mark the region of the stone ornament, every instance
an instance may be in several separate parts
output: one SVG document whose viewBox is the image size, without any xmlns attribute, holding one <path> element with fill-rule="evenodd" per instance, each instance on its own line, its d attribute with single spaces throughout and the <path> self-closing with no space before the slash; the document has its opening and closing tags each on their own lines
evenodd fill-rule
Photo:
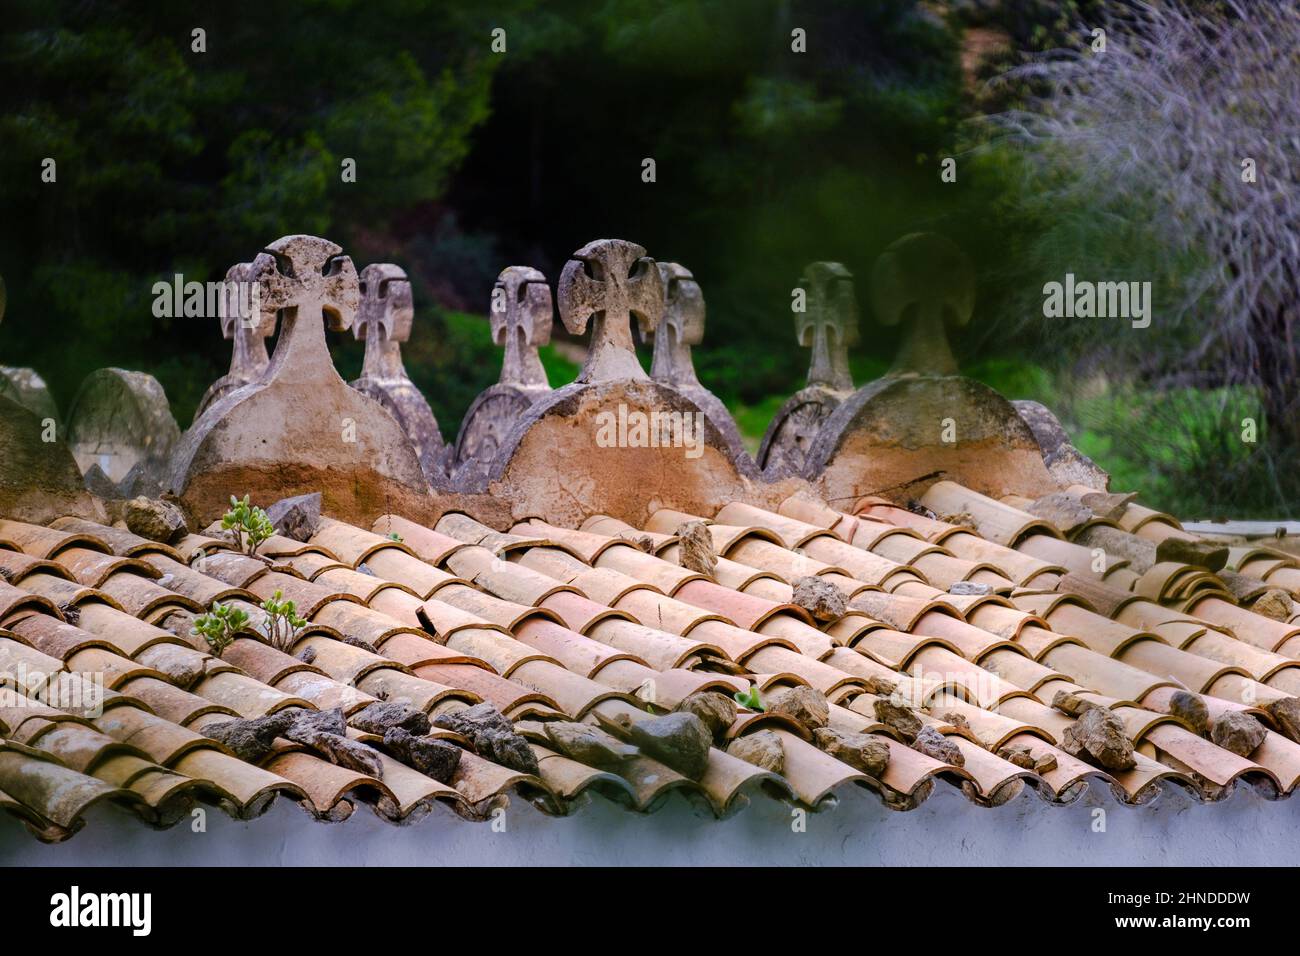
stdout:
<svg viewBox="0 0 1300 956">
<path fill-rule="evenodd" d="M 874 263 L 872 277 L 872 302 L 878 320 L 885 325 L 909 324 L 891 372 L 933 375 L 954 375 L 958 373 L 958 365 L 949 345 L 947 329 L 962 327 L 969 322 L 974 306 L 975 282 L 972 264 L 964 252 L 949 240 L 931 233 L 914 233 L 899 239 L 888 247 Z"/>
<path fill-rule="evenodd" d="M 479 394 L 465 415 L 455 447 L 453 468 L 457 474 L 467 467 L 479 467 L 491 462 L 505 437 L 528 408 L 551 390 L 537 351 L 550 341 L 553 319 L 553 304 L 550 290 L 542 273 L 528 266 L 509 266 L 500 273 L 493 288 L 489 311 L 491 331 L 495 344 L 505 349 L 499 382 Z"/>
<path fill-rule="evenodd" d="M 689 270 L 678 263 L 657 263 L 664 290 L 664 305 L 660 319 L 652 333 L 654 346 L 650 377 L 679 391 L 701 408 L 731 447 L 738 467 L 748 472 L 753 472 L 753 463 L 745 449 L 735 421 L 721 400 L 701 384 L 693 365 L 692 346 L 701 344 L 704 335 L 706 310 L 702 291 Z"/>
<path fill-rule="evenodd" d="M 410 283 L 404 270 L 394 264 L 370 264 L 360 274 L 360 304 L 353 326 L 354 337 L 366 343 L 361 376 L 350 384 L 354 388 L 376 400 L 392 414 L 414 445 L 426 478 L 432 483 L 444 477 L 443 462 L 446 450 L 436 419 L 427 401 L 406 373 L 401 356 L 401 343 L 409 340 L 414 314 Z"/>
<path fill-rule="evenodd" d="M 852 275 L 842 264 L 833 262 L 813 262 L 805 268 L 799 284 L 805 293 L 805 311 L 795 313 L 795 328 L 799 344 L 811 350 L 807 385 L 784 404 L 768 427 L 757 456 L 758 467 L 771 478 L 802 474 L 808 449 L 819 430 L 834 410 L 854 390 L 848 363 L 848 348 L 859 341 L 857 310 Z"/>
<path fill-rule="evenodd" d="M 337 245 L 321 238 L 296 234 L 279 239 L 264 251 L 275 261 L 275 269 L 259 276 L 262 308 L 280 310 L 282 326 L 274 354 L 261 380 L 221 396 L 184 436 L 173 462 L 171 486 L 201 521 L 211 521 L 226 509 L 231 493 L 254 487 L 268 501 L 314 491 L 322 492 L 325 508 L 345 520 L 426 496 L 428 488 L 414 445 L 391 414 L 372 398 L 346 385 L 335 369 L 327 347 L 325 326 L 341 332 L 351 328 L 360 300 L 358 277 L 352 262 Z"/>
<path fill-rule="evenodd" d="M 275 270 L 275 260 L 263 252 L 251 262 L 234 264 L 226 273 L 226 296 L 219 319 L 223 337 L 232 343 L 232 357 L 229 372 L 211 385 L 202 398 L 193 417 L 196 421 L 212 403 L 228 392 L 261 379 L 270 363 L 265 341 L 276 333 L 277 311 L 261 303 L 256 315 L 251 314 L 254 303 L 242 301 L 237 289 L 254 285 L 260 290 L 260 279 Z"/>
<path fill-rule="evenodd" d="M 112 484 L 121 487 L 126 483 L 137 493 L 157 493 L 165 482 L 171 456 L 181 436 L 162 385 L 151 375 L 119 368 L 107 368 L 93 371 L 83 382 L 68 411 L 67 439 L 77 462 L 84 474 L 95 468 Z"/>
<path fill-rule="evenodd" d="M 636 320 L 645 335 L 660 324 L 665 307 L 665 284 L 658 267 L 641 246 L 621 240 L 598 240 L 579 249 L 564 268 L 556 292 L 561 318 L 569 331 L 580 334 L 593 322 L 588 356 L 577 381 L 544 394 L 521 414 L 488 464 L 456 484 L 464 492 L 486 492 L 509 505 L 514 518 L 537 517 L 560 526 L 576 527 L 594 514 L 617 514 L 638 522 L 663 506 L 690 513 L 713 513 L 724 501 L 751 498 L 755 484 L 739 471 L 732 449 L 710 417 L 678 387 L 648 377 L 637 358 L 630 324 Z M 684 306 L 682 317 L 690 325 L 691 308 Z"/>
<path fill-rule="evenodd" d="M 866 495 L 919 496 L 927 486 L 943 476 L 998 499 L 1009 492 L 1037 498 L 1057 489 L 1030 428 L 1009 401 L 988 386 L 960 376 L 947 341 L 946 328 L 967 322 L 973 310 L 974 276 L 968 258 L 948 240 L 929 234 L 911 234 L 890 245 L 873 268 L 873 304 L 883 324 L 910 323 L 891 373 L 841 397 L 811 438 L 801 470 L 829 502 L 851 503 Z"/>
<path fill-rule="evenodd" d="M 630 322 L 635 318 L 645 336 L 657 325 L 663 308 L 663 288 L 659 271 L 642 246 L 623 240 L 596 240 L 576 251 L 564 267 L 558 285 L 558 296 L 561 319 L 570 333 L 577 335 L 585 333 L 589 322 L 594 318 L 587 358 L 576 382 L 583 383 L 629 379 L 644 379 L 648 377 L 636 356 Z"/>
</svg>

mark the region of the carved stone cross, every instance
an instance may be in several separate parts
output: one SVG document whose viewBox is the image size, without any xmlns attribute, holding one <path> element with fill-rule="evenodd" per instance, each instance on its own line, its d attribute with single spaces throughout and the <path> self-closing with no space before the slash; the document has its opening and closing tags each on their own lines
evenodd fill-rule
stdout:
<svg viewBox="0 0 1300 956">
<path fill-rule="evenodd" d="M 237 263 L 227 271 L 220 320 L 223 337 L 233 342 L 230 368 L 228 373 L 209 386 L 199 403 L 194 416 L 196 421 L 209 406 L 223 395 L 234 389 L 261 379 L 270 362 L 264 341 L 276 332 L 277 310 L 262 302 L 261 281 L 276 269 L 274 257 L 261 252 L 252 262 Z"/>
<path fill-rule="evenodd" d="M 353 325 L 354 336 L 365 341 L 362 375 L 350 385 L 382 404 L 397 421 L 416 449 L 426 478 L 432 483 L 442 482 L 445 446 L 435 417 L 427 401 L 406 373 L 400 351 L 401 343 L 409 340 L 414 317 L 411 286 L 405 271 L 395 264 L 375 263 L 367 266 L 360 274 L 360 304 Z"/>
<path fill-rule="evenodd" d="M 795 312 L 795 324 L 799 344 L 812 350 L 807 385 L 819 385 L 838 391 L 851 391 L 853 387 L 847 356 L 848 348 L 858 342 L 857 314 L 851 273 L 839 262 L 813 262 L 806 267 L 800 283 L 806 294 L 805 312 Z"/>
<path fill-rule="evenodd" d="M 376 263 L 367 266 L 360 274 L 360 302 L 353 326 L 354 337 L 365 342 L 362 377 L 382 380 L 406 378 L 400 352 L 400 344 L 409 340 L 414 314 L 410 283 L 404 271 L 397 265 Z"/>
<path fill-rule="evenodd" d="M 494 286 L 490 308 L 490 323 L 494 343 L 505 348 L 499 384 L 522 386 L 526 388 L 548 387 L 548 380 L 538 355 L 538 349 L 550 341 L 553 317 L 552 295 L 543 274 L 536 269 L 525 266 L 509 266 L 501 272 Z"/>
<path fill-rule="evenodd" d="M 689 387 L 699 384 L 691 353 L 691 346 L 702 343 L 705 324 L 705 303 L 700 287 L 689 270 L 679 264 L 659 262 L 658 267 L 665 291 L 664 309 L 654 333 L 654 349 L 652 362 L 651 377 L 670 384 Z"/>
<path fill-rule="evenodd" d="M 771 478 L 803 473 L 806 456 L 825 422 L 853 389 L 847 355 L 848 347 L 858 342 L 857 317 L 852 275 L 841 263 L 815 262 L 807 265 L 799 282 L 805 296 L 804 311 L 795 313 L 795 328 L 799 343 L 812 351 L 806 386 L 788 400 L 769 424 L 756 458 L 757 465 Z"/>
<path fill-rule="evenodd" d="M 325 323 L 334 331 L 346 331 L 351 327 L 359 302 L 358 275 L 350 257 L 342 255 L 342 248 L 326 239 L 303 235 L 282 237 L 264 250 L 275 259 L 276 269 L 260 277 L 263 308 L 282 310 L 283 328 L 266 377 L 287 384 L 313 385 L 322 375 L 337 379 L 325 338 Z"/>
<path fill-rule="evenodd" d="M 357 270 L 338 245 L 323 238 L 295 234 L 277 240 L 262 250 L 274 265 L 259 274 L 261 309 L 279 311 L 281 327 L 276 347 L 264 376 L 221 397 L 186 432 L 172 457 L 170 488 L 201 523 L 216 518 L 227 508 L 232 488 L 251 487 L 263 502 L 318 491 L 330 513 L 350 521 L 360 520 L 382 501 L 395 507 L 424 499 L 430 487 L 415 445 L 395 416 L 378 401 L 345 383 L 334 367 L 326 341 L 325 323 L 337 330 L 350 330 L 361 298 Z"/>
<path fill-rule="evenodd" d="M 644 379 L 648 377 L 637 359 L 630 324 L 632 316 L 637 319 L 644 334 L 656 326 L 663 307 L 662 280 L 653 260 L 647 257 L 643 247 L 625 240 L 594 240 L 575 252 L 564 268 L 558 284 L 559 312 L 566 328 L 575 335 L 585 332 L 590 318 L 595 317 L 587 359 L 576 382 L 587 383 L 625 379 Z"/>
<path fill-rule="evenodd" d="M 874 309 L 881 324 L 894 325 L 906 320 L 909 326 L 891 371 L 938 375 L 955 375 L 959 369 L 948 342 L 947 327 L 960 327 L 968 322 L 973 310 L 975 283 L 972 265 L 963 251 L 949 240 L 931 233 L 914 233 L 897 240 L 882 253 L 873 267 L 872 296 Z"/>
<path fill-rule="evenodd" d="M 223 338 L 233 341 L 230 374 L 250 381 L 260 376 L 270 362 L 264 341 L 275 333 L 277 314 L 275 308 L 262 308 L 260 280 L 275 269 L 275 259 L 262 252 L 252 262 L 235 264 L 227 271 L 223 314 L 220 316 Z M 247 301 L 242 297 L 245 289 L 249 290 L 249 297 Z"/>
</svg>

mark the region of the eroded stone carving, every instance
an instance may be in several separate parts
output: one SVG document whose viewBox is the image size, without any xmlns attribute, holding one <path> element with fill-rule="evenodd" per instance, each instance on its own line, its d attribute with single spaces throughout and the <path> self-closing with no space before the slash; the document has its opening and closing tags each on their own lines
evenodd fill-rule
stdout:
<svg viewBox="0 0 1300 956">
<path fill-rule="evenodd" d="M 608 514 L 636 524 L 660 507 L 711 514 L 727 500 L 752 499 L 755 487 L 739 471 L 726 440 L 701 408 L 673 386 L 649 378 L 636 358 L 630 325 L 635 318 L 645 332 L 660 320 L 664 299 L 659 269 L 640 246 L 620 240 L 601 240 L 582 247 L 566 265 L 557 290 L 561 319 L 569 330 L 578 333 L 595 317 L 588 357 L 578 381 L 545 395 L 527 409 L 505 439 L 478 485 L 464 487 L 468 491 L 485 491 L 510 504 L 514 516 L 535 516 L 572 528 L 594 514 Z"/>
<path fill-rule="evenodd" d="M 198 520 L 209 521 L 224 511 L 231 493 L 255 487 L 267 501 L 320 490 L 326 509 L 345 520 L 358 520 L 393 509 L 400 500 L 424 496 L 428 489 L 414 446 L 393 417 L 377 402 L 343 382 L 332 364 L 325 338 L 325 324 L 338 331 L 350 329 L 360 299 L 355 266 L 336 244 L 317 237 L 299 235 L 282 237 L 265 250 L 275 261 L 276 269 L 260 278 L 263 308 L 281 310 L 282 330 L 264 378 L 220 397 L 183 438 L 172 467 L 172 489 L 189 504 Z"/>
<path fill-rule="evenodd" d="M 973 267 L 964 252 L 949 240 L 931 233 L 913 233 L 893 242 L 875 262 L 872 277 L 872 299 L 877 318 L 883 325 L 895 325 L 907 320 L 908 326 L 892 371 L 896 373 L 916 372 L 920 374 L 955 375 L 959 370 L 949 344 L 947 329 L 965 326 L 973 312 L 975 285 Z"/>
<path fill-rule="evenodd" d="M 665 298 L 661 318 L 652 333 L 654 347 L 650 377 L 678 390 L 702 409 L 726 440 L 739 467 L 747 471 L 753 471 L 753 463 L 745 449 L 738 429 L 731 415 L 723 403 L 700 383 L 693 363 L 692 346 L 702 343 L 705 326 L 706 310 L 702 291 L 689 270 L 679 264 L 659 262 L 658 267 L 663 285 Z"/>
<path fill-rule="evenodd" d="M 232 357 L 229 372 L 211 385 L 202 397 L 194 416 L 195 422 L 212 403 L 230 391 L 261 379 L 270 363 L 265 341 L 275 333 L 277 316 L 276 309 L 261 306 L 260 280 L 275 269 L 275 260 L 263 252 L 251 262 L 234 264 L 226 273 L 226 297 L 219 317 L 223 338 L 232 341 Z M 256 293 L 249 292 L 249 301 L 243 301 L 239 289 L 257 289 Z"/>
<path fill-rule="evenodd" d="M 561 319 L 572 334 L 583 334 L 594 316 L 587 358 L 577 380 L 581 383 L 627 379 L 644 379 L 648 377 L 637 359 L 629 321 L 635 317 L 644 336 L 657 325 L 663 309 L 662 278 L 653 260 L 647 257 L 644 247 L 623 240 L 596 240 L 576 251 L 563 269 L 557 288 Z"/>
<path fill-rule="evenodd" d="M 467 468 L 484 468 L 491 462 L 505 437 L 527 409 L 551 390 L 537 350 L 550 341 L 553 319 L 553 306 L 551 293 L 542 272 L 528 266 L 509 266 L 501 272 L 493 288 L 489 312 L 493 341 L 505 350 L 499 381 L 478 395 L 464 417 L 454 452 L 454 467 L 458 476 Z"/>
<path fill-rule="evenodd" d="M 883 495 L 898 500 L 918 496 L 935 481 L 946 477 L 995 498 L 1013 492 L 1037 498 L 1056 489 L 1030 430 L 1010 402 L 989 387 L 959 375 L 947 340 L 946 326 L 967 322 L 973 308 L 974 280 L 969 262 L 958 248 L 940 237 L 916 233 L 889 246 L 873 268 L 873 300 L 883 323 L 910 322 L 892 372 L 843 398 L 811 440 L 804 463 L 804 476 L 817 482 L 827 501 L 849 505 L 863 495 Z"/>
<path fill-rule="evenodd" d="M 806 386 L 787 401 L 770 424 L 759 449 L 756 463 L 770 478 L 802 474 L 808 450 L 817 433 L 833 411 L 854 390 L 848 363 L 848 348 L 858 342 L 858 321 L 852 274 L 839 262 L 813 262 L 805 268 L 800 284 L 805 293 L 805 310 L 795 313 L 795 330 L 800 345 L 811 350 L 810 366 Z"/>
<path fill-rule="evenodd" d="M 180 430 L 173 417 L 168 400 L 160 383 L 151 375 L 118 368 L 104 368 L 91 373 L 83 382 L 68 412 L 68 441 L 79 466 L 86 472 L 96 465 L 109 481 L 119 485 L 135 470 L 140 492 L 156 492 L 165 482 L 171 456 L 180 438 Z"/>
<path fill-rule="evenodd" d="M 362 374 L 351 386 L 375 399 L 394 416 L 414 445 L 426 478 L 432 483 L 440 483 L 445 476 L 444 461 L 446 449 L 435 417 L 423 395 L 407 375 L 400 353 L 400 343 L 409 341 L 414 315 L 411 286 L 404 270 L 394 264 L 370 264 L 360 274 L 360 304 L 353 326 L 354 335 L 366 343 Z"/>
</svg>

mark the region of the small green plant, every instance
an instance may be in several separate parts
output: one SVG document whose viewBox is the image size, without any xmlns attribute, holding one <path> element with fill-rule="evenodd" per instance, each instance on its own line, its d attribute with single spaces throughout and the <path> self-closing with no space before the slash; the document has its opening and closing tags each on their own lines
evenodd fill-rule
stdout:
<svg viewBox="0 0 1300 956">
<path fill-rule="evenodd" d="M 735 693 L 734 698 L 738 704 L 752 711 L 763 712 L 765 709 L 761 699 L 756 685 L 751 685 L 748 691 Z"/>
<path fill-rule="evenodd" d="M 262 609 L 266 614 L 265 635 L 273 647 L 283 651 L 289 651 L 296 641 L 299 632 L 308 622 L 296 614 L 296 603 L 292 600 L 285 601 L 281 591 L 277 589 L 272 596 L 263 602 Z"/>
<path fill-rule="evenodd" d="M 241 500 L 232 495 L 230 499 L 231 510 L 223 515 L 221 525 L 223 530 L 229 532 L 236 548 L 245 554 L 254 555 L 261 544 L 275 533 L 275 529 L 265 511 L 259 507 L 250 504 L 250 496 L 246 494 Z"/>
<path fill-rule="evenodd" d="M 246 626 L 249 620 L 247 612 L 233 605 L 214 602 L 208 613 L 196 617 L 193 624 L 193 633 L 203 637 L 215 657 L 220 658 L 228 646 L 234 641 L 236 633 Z"/>
<path fill-rule="evenodd" d="M 388 539 L 398 543 L 402 543 L 403 539 L 401 535 L 395 531 L 388 534 Z"/>
</svg>

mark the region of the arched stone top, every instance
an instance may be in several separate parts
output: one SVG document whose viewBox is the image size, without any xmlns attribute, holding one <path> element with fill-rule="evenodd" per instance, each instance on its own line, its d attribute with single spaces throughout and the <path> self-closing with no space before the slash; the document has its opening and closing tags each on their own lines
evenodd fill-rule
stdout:
<svg viewBox="0 0 1300 956">
<path fill-rule="evenodd" d="M 429 490 L 414 446 L 393 416 L 373 399 L 347 385 L 334 368 L 325 340 L 325 325 L 340 331 L 350 329 L 360 299 L 356 269 L 337 245 L 317 237 L 289 235 L 266 248 L 276 262 L 275 272 L 262 278 L 262 303 L 281 310 L 282 330 L 265 377 L 218 399 L 184 436 L 173 460 L 171 486 L 202 523 L 212 520 L 226 510 L 230 496 L 255 489 L 266 501 L 320 490 L 326 510 L 344 520 L 364 520 L 400 506 L 416 510 Z"/>
<path fill-rule="evenodd" d="M 911 485 L 923 488 L 943 477 L 994 497 L 1012 492 L 1034 498 L 1059 489 L 1044 465 L 1035 437 L 1012 404 L 996 391 L 976 381 L 958 376 L 891 375 L 869 384 L 845 399 L 832 413 L 811 443 L 803 474 L 816 483 L 830 504 L 846 507 L 862 495 L 915 496 Z"/>
<path fill-rule="evenodd" d="M 121 482 L 135 465 L 139 464 L 150 474 L 162 479 L 181 434 L 161 384 L 152 375 L 118 368 L 104 368 L 92 372 L 82 383 L 68 413 L 67 439 L 73 454 L 83 473 L 96 464 L 113 483 Z"/>
<path fill-rule="evenodd" d="M 557 525 L 575 527 L 592 514 L 609 514 L 640 527 L 659 507 L 710 515 L 730 500 L 779 501 L 772 486 L 749 479 L 736 468 L 727 440 L 699 407 L 679 391 L 650 379 L 630 379 L 591 383 L 575 383 L 555 391 L 528 409 L 506 438 L 487 475 L 482 490 L 510 503 L 516 518 L 537 516 Z"/>
</svg>

